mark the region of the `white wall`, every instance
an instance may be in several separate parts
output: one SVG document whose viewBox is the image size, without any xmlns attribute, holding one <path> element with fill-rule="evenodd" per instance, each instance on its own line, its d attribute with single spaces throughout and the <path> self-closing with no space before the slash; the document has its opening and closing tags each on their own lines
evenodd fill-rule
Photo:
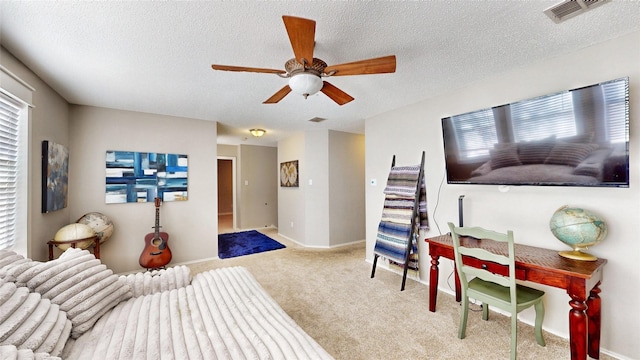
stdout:
<svg viewBox="0 0 640 360">
<path fill-rule="evenodd" d="M 140 269 L 138 259 L 144 247 L 144 236 L 153 231 L 155 220 L 155 207 L 153 203 L 105 204 L 105 158 L 107 150 L 170 153 L 188 155 L 188 201 L 164 202 L 160 209 L 160 222 L 163 230 L 169 234 L 168 244 L 173 256 L 172 263 L 180 263 L 201 259 L 217 257 L 217 205 L 216 122 L 84 106 L 72 106 L 70 113 L 70 144 L 69 207 L 72 220 L 94 210 L 103 213 L 111 218 L 115 226 L 113 236 L 101 246 L 101 260 L 116 273 Z"/>
<path fill-rule="evenodd" d="M 512 229 L 519 243 L 560 250 L 568 249 L 550 234 L 548 224 L 551 214 L 562 205 L 568 204 L 594 210 L 607 220 L 609 231 L 606 241 L 589 250 L 593 254 L 607 259 L 602 286 L 602 350 L 628 358 L 637 358 L 640 353 L 640 343 L 637 336 L 640 332 L 640 313 L 636 310 L 640 292 L 640 273 L 637 268 L 640 245 L 638 238 L 640 231 L 640 167 L 638 162 L 640 146 L 640 31 L 623 37 L 471 84 L 457 91 L 369 119 L 366 123 L 366 179 L 378 179 L 378 186 L 367 186 L 367 260 L 371 262 L 373 248 L 384 197 L 382 193 L 392 155 L 396 154 L 399 165 L 419 163 L 421 150 L 427 151 L 425 171 L 431 229 L 421 239 L 447 232 L 446 225 L 448 221 L 457 222 L 457 199 L 460 194 L 465 194 L 465 224 L 482 226 L 502 231 Z M 441 185 L 444 175 L 444 163 L 441 118 L 448 116 L 626 76 L 630 77 L 630 188 L 534 187 L 511 187 L 502 193 L 497 186 L 465 185 Z M 546 330 L 568 337 L 568 296 L 564 291 L 534 284 L 528 284 L 547 291 L 544 326 Z M 421 241 L 420 247 L 421 281 L 428 282 L 429 259 L 427 246 Z M 451 262 L 441 259 L 440 290 L 451 291 L 446 279 L 453 269 Z M 531 324 L 533 312 L 527 312 L 520 317 Z"/>
</svg>

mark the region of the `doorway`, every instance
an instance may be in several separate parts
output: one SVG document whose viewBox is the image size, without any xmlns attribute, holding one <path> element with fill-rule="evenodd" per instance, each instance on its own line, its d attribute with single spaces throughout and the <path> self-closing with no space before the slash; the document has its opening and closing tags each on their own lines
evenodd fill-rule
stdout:
<svg viewBox="0 0 640 360">
<path fill-rule="evenodd" d="M 218 183 L 218 233 L 225 233 L 234 232 L 237 227 L 236 224 L 236 168 L 235 157 L 217 157 Z"/>
</svg>

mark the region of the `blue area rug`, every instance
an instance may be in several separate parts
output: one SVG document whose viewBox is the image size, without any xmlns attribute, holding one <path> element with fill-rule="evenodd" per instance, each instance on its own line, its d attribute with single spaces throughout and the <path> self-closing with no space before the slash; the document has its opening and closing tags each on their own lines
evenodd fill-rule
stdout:
<svg viewBox="0 0 640 360">
<path fill-rule="evenodd" d="M 253 230 L 247 231 L 233 233 L 221 234 L 218 235 L 218 248 L 219 258 L 223 259 L 258 253 L 268 251 L 280 249 L 285 247 L 284 245 L 257 231 Z"/>
</svg>

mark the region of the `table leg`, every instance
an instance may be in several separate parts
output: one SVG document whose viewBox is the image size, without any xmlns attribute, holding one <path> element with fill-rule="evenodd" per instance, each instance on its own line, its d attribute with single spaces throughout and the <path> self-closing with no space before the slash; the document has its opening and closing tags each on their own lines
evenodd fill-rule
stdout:
<svg viewBox="0 0 640 360">
<path fill-rule="evenodd" d="M 586 303 L 588 308 L 586 312 L 588 319 L 588 355 L 592 358 L 599 359 L 601 324 L 601 299 L 598 294 L 602 291 L 599 289 L 600 282 L 598 282 L 591 291 Z"/>
<path fill-rule="evenodd" d="M 569 314 L 570 347 L 571 353 L 571 360 L 587 360 L 587 329 L 588 319 L 585 313 L 587 307 L 584 296 L 576 294 L 569 294 L 572 299 L 569 303 L 570 307 Z"/>
<path fill-rule="evenodd" d="M 454 276 L 455 292 L 455 296 L 456 302 L 461 302 L 461 285 L 459 276 L 457 270 L 456 266 L 454 264 Z"/>
<path fill-rule="evenodd" d="M 100 259 L 100 243 L 98 238 L 97 237 L 94 243 L 94 255 L 96 259 Z"/>
<path fill-rule="evenodd" d="M 431 255 L 430 279 L 429 288 L 429 311 L 435 312 L 436 308 L 436 301 L 438 285 L 439 272 L 438 263 L 439 256 L 435 255 Z"/>
</svg>

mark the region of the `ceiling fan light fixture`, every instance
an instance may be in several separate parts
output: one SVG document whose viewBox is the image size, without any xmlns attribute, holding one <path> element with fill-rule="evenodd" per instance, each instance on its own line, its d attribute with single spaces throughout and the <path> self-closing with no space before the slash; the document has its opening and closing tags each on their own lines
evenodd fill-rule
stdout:
<svg viewBox="0 0 640 360">
<path fill-rule="evenodd" d="M 312 73 L 306 72 L 302 72 L 294 75 L 289 79 L 289 86 L 293 92 L 302 95 L 306 98 L 307 96 L 312 95 L 316 93 L 322 89 L 323 85 L 323 81 L 319 76 Z"/>
<path fill-rule="evenodd" d="M 262 129 L 251 129 L 249 130 L 251 134 L 251 135 L 255 137 L 259 137 L 263 136 L 266 132 L 266 130 Z"/>
</svg>

